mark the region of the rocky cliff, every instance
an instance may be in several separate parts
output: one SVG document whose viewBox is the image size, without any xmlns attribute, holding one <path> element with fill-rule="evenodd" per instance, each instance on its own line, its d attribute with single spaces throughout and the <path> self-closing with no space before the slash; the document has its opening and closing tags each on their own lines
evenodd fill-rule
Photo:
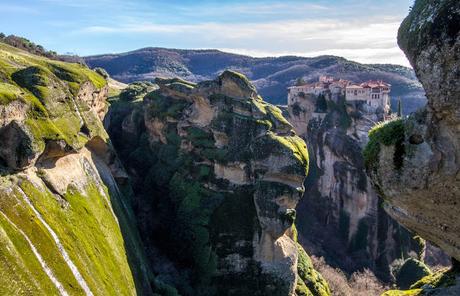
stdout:
<svg viewBox="0 0 460 296">
<path fill-rule="evenodd" d="M 111 146 L 101 121 L 107 109 L 105 102 L 108 88 L 104 79 L 94 72 L 80 65 L 48 60 L 0 43 L 0 262 L 0 295 L 116 295 L 151 294 L 155 284 L 145 260 L 130 206 L 127 178 Z"/>
<path fill-rule="evenodd" d="M 383 110 L 370 107 L 366 104 L 346 103 L 342 95 L 328 93 L 324 96 L 306 95 L 302 94 L 288 108 L 289 119 L 298 133 L 307 141 L 311 161 L 310 172 L 306 182 L 305 198 L 301 200 L 297 208 L 297 226 L 301 242 L 317 256 L 324 256 L 330 264 L 350 273 L 368 267 L 382 280 L 391 282 L 390 265 L 396 259 L 407 258 L 413 250 L 412 256 L 419 253 L 423 247 L 417 241 L 412 239 L 413 235 L 398 224 L 384 212 L 378 197 L 365 173 L 362 149 L 368 140 L 367 133 L 375 123 L 384 119 Z"/>
<path fill-rule="evenodd" d="M 416 1 L 409 16 L 405 19 L 399 30 L 398 42 L 407 55 L 426 91 L 428 99 L 428 104 L 426 109 L 405 119 L 391 122 L 375 127 L 370 133 L 370 140 L 365 152 L 367 166 L 374 185 L 384 198 L 386 211 L 401 223 L 439 246 L 456 260 L 460 260 L 460 226 L 458 218 L 460 195 L 459 169 L 460 149 L 460 105 L 460 31 L 460 2 L 452 0 L 441 1 Z M 431 288 L 433 295 L 459 295 L 459 278 L 451 275 L 451 281 L 431 281 L 431 286 L 426 282 L 413 288 Z M 442 283 L 444 285 L 458 285 L 440 290 L 435 288 Z"/>
<path fill-rule="evenodd" d="M 296 216 L 295 207 L 304 192 L 303 182 L 308 170 L 308 155 L 305 142 L 298 137 L 279 109 L 263 101 L 246 77 L 235 72 L 225 71 L 217 79 L 196 84 L 177 79 L 157 79 L 158 89 L 152 92 L 138 90 L 134 96 L 123 93 L 113 102 L 106 122 L 115 144 L 133 180 L 137 206 L 136 211 L 143 239 L 148 248 L 154 271 L 185 295 L 330 295 L 329 287 L 314 269 L 308 256 L 297 242 L 296 229 L 292 226 Z"/>
</svg>

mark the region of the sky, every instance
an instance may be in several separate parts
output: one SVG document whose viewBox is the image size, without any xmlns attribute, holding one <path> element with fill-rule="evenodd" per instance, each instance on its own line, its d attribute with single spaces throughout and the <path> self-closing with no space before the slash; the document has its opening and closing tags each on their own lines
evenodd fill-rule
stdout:
<svg viewBox="0 0 460 296">
<path fill-rule="evenodd" d="M 391 63 L 409 66 L 408 61 L 397 45 L 396 38 L 399 25 L 408 12 L 414 0 L 327 0 L 300 1 L 296 0 L 275 1 L 271 0 L 180 0 L 0 0 L 0 31 L 6 34 L 20 35 L 59 53 L 71 53 L 82 55 L 124 52 L 144 47 L 159 47 L 193 49 L 210 48 L 259 57 L 266 56 L 296 55 L 301 56 L 335 55 L 363 63 Z"/>
</svg>

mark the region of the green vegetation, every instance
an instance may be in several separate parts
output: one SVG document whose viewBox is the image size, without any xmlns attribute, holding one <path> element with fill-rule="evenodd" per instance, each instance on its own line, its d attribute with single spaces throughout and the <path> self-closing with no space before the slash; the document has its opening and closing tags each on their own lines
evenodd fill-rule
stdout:
<svg viewBox="0 0 460 296">
<path fill-rule="evenodd" d="M 57 61 L 34 55 L 16 48 L 0 43 L 0 77 L 3 81 L 0 85 L 0 104 L 7 104 L 17 100 L 27 105 L 27 118 L 24 123 L 31 135 L 34 149 L 37 153 L 43 150 L 46 140 L 63 140 L 72 147 L 77 148 L 82 147 L 89 137 L 98 135 L 106 140 L 107 136 L 100 121 L 90 109 L 87 103 L 76 95 L 84 83 L 90 83 L 98 90 L 106 85 L 106 80 L 95 72 L 80 64 L 74 64 Z M 88 133 L 80 133 L 80 129 L 84 126 Z M 85 95 L 90 96 L 87 92 Z"/>
<path fill-rule="evenodd" d="M 306 84 L 305 80 L 301 77 L 299 78 L 297 78 L 295 85 L 297 86 L 301 86 Z"/>
<path fill-rule="evenodd" d="M 227 78 L 231 80 L 237 84 L 241 89 L 250 89 L 255 91 L 255 88 L 244 74 L 234 71 L 230 70 L 226 70 L 220 75 L 220 79 L 225 79 Z"/>
<path fill-rule="evenodd" d="M 108 190 L 102 191 L 95 183 L 91 183 L 82 191 L 76 188 L 70 188 L 64 197 L 72 210 L 65 210 L 48 190 L 40 191 L 31 183 L 24 180 L 21 186 L 25 194 L 29 197 L 36 208 L 56 233 L 72 259 L 92 291 L 103 291 L 107 294 L 121 293 L 128 294 L 135 289 L 124 247 L 124 241 L 108 200 Z M 52 244 L 52 240 L 48 240 L 42 244 Z"/>
<path fill-rule="evenodd" d="M 402 169 L 405 152 L 405 148 L 404 144 L 405 138 L 405 132 L 404 121 L 401 119 L 394 120 L 380 123 L 373 127 L 369 132 L 369 141 L 364 149 L 363 154 L 365 165 L 368 170 L 373 170 L 378 169 L 380 149 L 381 145 L 390 146 L 394 146 L 394 151 L 393 164 L 396 169 Z"/>
<path fill-rule="evenodd" d="M 452 268 L 453 269 L 443 269 L 431 274 L 424 277 L 418 281 L 409 288 L 416 289 L 421 288 L 423 289 L 428 288 L 432 289 L 439 288 L 448 287 L 456 284 L 456 278 L 459 274 L 459 271 Z"/>
<path fill-rule="evenodd" d="M 313 264 L 310 258 L 300 244 L 297 243 L 298 253 L 298 261 L 297 268 L 299 277 L 296 289 L 297 296 L 330 296 L 331 292 L 327 283 L 321 275 L 314 269 Z"/>
<path fill-rule="evenodd" d="M 451 269 L 443 269 L 425 276 L 409 287 L 409 290 L 393 290 L 385 292 L 382 296 L 406 296 L 427 295 L 431 292 L 439 289 L 441 292 L 443 288 L 455 285 L 457 281 L 456 280 L 459 274 L 458 270 L 453 268 Z"/>
<path fill-rule="evenodd" d="M 380 296 L 415 296 L 422 295 L 423 290 L 421 289 L 413 289 L 404 291 L 398 290 L 391 290 L 384 293 Z"/>
<path fill-rule="evenodd" d="M 157 81 L 161 88 L 145 95 L 142 104 L 119 100 L 112 104 L 112 119 L 116 118 L 118 127 L 126 116 L 139 113 L 149 127 L 155 123 L 155 133 L 161 134 L 166 141 L 152 140 L 152 134 L 147 130 L 133 140 L 133 147 L 128 143 L 116 143 L 124 148 L 122 157 L 127 168 L 146 175 L 136 189 L 144 204 L 155 209 L 155 225 L 147 231 L 163 238 L 158 247 L 177 265 L 184 268 L 178 289 L 183 294 L 248 295 L 285 295 L 288 288 L 280 278 L 263 273 L 260 264 L 252 260 L 254 235 L 261 232 L 253 197 L 258 192 L 257 198 L 268 199 L 260 205 L 290 228 L 295 216 L 293 211 L 278 212 L 275 198 L 283 194 L 291 195 L 300 194 L 301 189 L 280 183 L 259 181 L 246 185 L 235 184 L 224 178 L 219 178 L 214 174 L 215 164 L 229 165 L 233 162 L 242 163 L 242 170 L 248 170 L 252 160 L 265 161 L 272 155 L 286 161 L 290 174 L 304 175 L 308 168 L 308 155 L 305 142 L 291 132 L 292 127 L 283 116 L 280 109 L 266 103 L 260 98 L 238 99 L 220 94 L 210 94 L 208 98 L 217 115 L 208 126 L 199 126 L 188 121 L 190 107 L 193 103 L 193 97 L 187 95 L 192 87 L 200 88 L 205 83 L 186 87 L 187 83 L 162 79 Z M 226 262 L 223 258 L 237 254 L 244 259 L 245 264 L 241 273 L 216 274 L 217 264 L 220 270 L 224 270 L 227 263 L 230 270 L 234 270 L 233 261 Z M 224 146 L 218 149 L 215 142 L 218 134 L 225 134 Z M 244 83 L 241 77 L 237 76 L 231 79 Z"/>
<path fill-rule="evenodd" d="M 128 196 L 124 198 L 118 190 L 109 191 L 91 171 L 85 171 L 87 178 L 82 184 L 75 180 L 75 185 L 70 185 L 64 195 L 52 192 L 36 177 L 18 178 L 18 175 L 10 175 L 6 178 L 0 176 L 0 243 L 0 294 L 5 295 L 55 295 L 60 294 L 45 272 L 33 251 L 32 244 L 69 295 L 80 295 L 84 292 L 63 257 L 53 237 L 26 201 L 25 195 L 57 236 L 94 295 L 131 295 L 154 289 L 158 292 L 174 295 L 175 290 L 153 278 L 149 271 L 137 231 L 134 227 Z M 82 65 L 49 60 L 0 43 L 0 104 L 4 105 L 16 101 L 24 106 L 24 121 L 17 123 L 18 135 L 25 138 L 16 152 L 20 155 L 32 151 L 32 157 L 43 152 L 47 140 L 64 140 L 67 145 L 64 149 L 71 151 L 80 149 L 95 137 L 107 141 L 108 137 L 99 118 L 92 109 L 93 92 L 99 90 L 107 84 L 104 78 Z M 38 178 L 46 179 L 46 168 L 37 170 Z M 32 170 L 26 174 L 34 174 Z"/>
<path fill-rule="evenodd" d="M 403 115 L 402 107 L 402 103 L 401 99 L 398 99 L 397 112 L 398 119 L 399 117 L 400 119 Z"/>
<path fill-rule="evenodd" d="M 166 119 L 168 116 L 173 118 L 178 116 L 185 108 L 191 104 L 189 102 L 175 98 L 167 98 L 162 96 L 159 90 L 150 93 L 146 95 L 144 99 L 149 101 L 148 107 L 149 109 L 149 115 L 152 117 L 156 117 L 160 119 Z"/>
<path fill-rule="evenodd" d="M 120 92 L 119 97 L 121 100 L 128 101 L 135 101 L 142 100 L 145 95 L 155 89 L 155 85 L 153 83 L 147 82 L 135 82 L 130 84 L 129 84 L 127 88 L 124 89 Z"/>
<path fill-rule="evenodd" d="M 5 105 L 19 98 L 21 91 L 17 86 L 11 84 L 3 83 L 0 82 L 0 105 Z"/>
<path fill-rule="evenodd" d="M 324 95 L 325 94 L 321 94 L 317 97 L 315 105 L 315 112 L 321 112 L 326 113 L 328 109 L 328 103 Z"/>
<path fill-rule="evenodd" d="M 331 111 L 326 114 L 325 122 L 326 120 L 332 128 L 335 126 L 340 128 L 345 129 L 349 128 L 352 122 L 351 118 L 347 111 L 345 97 L 341 96 L 337 102 L 330 100 L 326 100 L 327 106 L 326 110 Z M 321 105 L 324 103 L 320 103 Z"/>
<path fill-rule="evenodd" d="M 423 261 L 423 259 L 425 256 L 426 246 L 426 242 L 424 239 L 417 235 L 412 238 L 416 243 L 416 248 L 418 260 Z"/>
<path fill-rule="evenodd" d="M 51 51 L 45 50 L 43 46 L 39 45 L 36 44 L 25 38 L 18 36 L 12 35 L 6 36 L 5 34 L 1 33 L 0 34 L 0 42 L 2 42 L 10 45 L 17 48 L 25 50 L 33 54 L 44 56 L 49 58 L 53 58 L 57 57 L 57 53 L 53 51 Z"/>
</svg>

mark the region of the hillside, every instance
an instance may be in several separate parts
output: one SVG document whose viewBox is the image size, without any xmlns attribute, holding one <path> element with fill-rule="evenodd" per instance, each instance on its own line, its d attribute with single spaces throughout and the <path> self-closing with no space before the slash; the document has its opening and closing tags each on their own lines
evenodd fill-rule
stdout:
<svg viewBox="0 0 460 296">
<path fill-rule="evenodd" d="M 275 104 L 286 104 L 286 87 L 293 85 L 300 76 L 307 81 L 317 79 L 319 75 L 326 74 L 359 82 L 371 79 L 381 79 L 390 83 L 394 86 L 391 94 L 394 99 L 401 96 L 405 113 L 409 113 L 424 105 L 426 101 L 423 90 L 414 73 L 410 68 L 394 65 L 367 65 L 354 62 L 335 56 L 323 56 L 312 58 L 290 56 L 259 58 L 222 52 L 217 50 L 187 50 L 156 48 L 145 48 L 125 53 L 90 56 L 85 58 L 86 63 L 92 68 L 97 67 L 104 67 L 112 77 L 125 83 L 140 80 L 152 80 L 156 77 L 178 77 L 195 82 L 211 79 L 226 69 L 236 70 L 246 75 L 257 88 L 260 94 L 268 101 Z"/>
</svg>

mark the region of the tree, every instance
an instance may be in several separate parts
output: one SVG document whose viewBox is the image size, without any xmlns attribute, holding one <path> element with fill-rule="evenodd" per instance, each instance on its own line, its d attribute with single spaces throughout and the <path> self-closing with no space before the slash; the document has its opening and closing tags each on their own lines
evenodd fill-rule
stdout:
<svg viewBox="0 0 460 296">
<path fill-rule="evenodd" d="M 0 32 L 0 39 L 4 39 L 6 36 L 4 33 Z"/>
<path fill-rule="evenodd" d="M 397 111 L 397 115 L 400 119 L 403 115 L 402 110 L 402 102 L 400 98 L 398 100 Z"/>
<path fill-rule="evenodd" d="M 327 110 L 327 102 L 325 97 L 324 94 L 320 94 L 317 98 L 316 103 L 316 112 L 326 112 Z"/>
<path fill-rule="evenodd" d="M 296 86 L 300 86 L 305 84 L 305 82 L 303 78 L 301 77 L 297 79 L 296 82 Z"/>
</svg>

